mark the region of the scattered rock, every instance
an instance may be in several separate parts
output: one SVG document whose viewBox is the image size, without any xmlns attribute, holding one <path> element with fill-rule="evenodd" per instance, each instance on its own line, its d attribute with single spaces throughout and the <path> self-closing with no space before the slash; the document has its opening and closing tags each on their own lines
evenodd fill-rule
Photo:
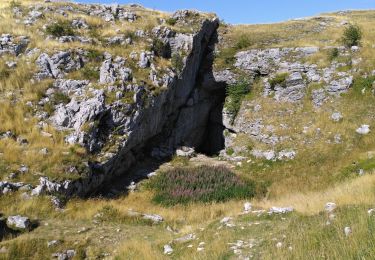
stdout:
<svg viewBox="0 0 375 260">
<path fill-rule="evenodd" d="M 249 202 L 245 202 L 244 205 L 244 213 L 249 213 L 250 212 L 252 208 L 252 204 Z"/>
<path fill-rule="evenodd" d="M 292 207 L 271 207 L 269 211 L 268 210 L 268 214 L 284 214 L 289 213 L 294 211 L 294 208 Z"/>
<path fill-rule="evenodd" d="M 324 208 L 326 212 L 330 213 L 334 211 L 335 210 L 337 206 L 336 204 L 332 202 L 328 202 L 327 204 L 326 202 L 325 208 Z"/>
<path fill-rule="evenodd" d="M 164 254 L 168 255 L 172 254 L 174 250 L 173 249 L 170 245 L 166 244 L 168 245 L 164 245 Z"/>
<path fill-rule="evenodd" d="M 31 222 L 29 218 L 27 217 L 25 217 L 18 215 L 14 216 L 9 216 L 7 219 L 7 225 L 11 228 L 26 229 L 30 229 L 31 227 Z"/>
<path fill-rule="evenodd" d="M 183 146 L 176 150 L 176 155 L 182 157 L 193 157 L 195 154 L 195 152 L 194 148 L 190 148 L 190 147 Z"/>
<path fill-rule="evenodd" d="M 338 122 L 342 120 L 343 118 L 342 114 L 340 112 L 336 112 L 331 115 L 331 119 L 335 122 Z"/>
<path fill-rule="evenodd" d="M 357 129 L 356 130 L 357 133 L 362 135 L 366 135 L 370 133 L 370 126 L 368 125 L 360 125 L 362 126 Z"/>
<path fill-rule="evenodd" d="M 347 236 L 347 237 L 351 235 L 352 231 L 353 230 L 349 227 L 345 227 L 344 230 L 345 236 Z"/>
<path fill-rule="evenodd" d="M 150 220 L 156 224 L 163 222 L 164 218 L 159 215 L 153 214 L 142 214 L 142 218 L 146 220 Z"/>
</svg>

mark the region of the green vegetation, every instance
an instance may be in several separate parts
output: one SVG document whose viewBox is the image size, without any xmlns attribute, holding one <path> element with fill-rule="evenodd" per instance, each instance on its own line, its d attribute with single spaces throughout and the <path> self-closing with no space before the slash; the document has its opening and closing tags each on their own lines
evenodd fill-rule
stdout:
<svg viewBox="0 0 375 260">
<path fill-rule="evenodd" d="M 328 58 L 330 62 L 331 60 L 331 62 L 335 59 L 339 57 L 339 49 L 337 48 L 331 48 L 333 49 L 329 49 L 328 52 Z"/>
<path fill-rule="evenodd" d="M 352 87 L 354 92 L 361 95 L 363 90 L 367 91 L 371 91 L 374 88 L 375 76 L 362 77 L 360 76 L 354 79 L 353 85 Z"/>
<path fill-rule="evenodd" d="M 184 67 L 184 63 L 182 55 L 178 53 L 176 53 L 172 55 L 171 62 L 172 66 L 179 75 L 182 71 Z"/>
<path fill-rule="evenodd" d="M 166 21 L 167 24 L 171 26 L 173 26 L 177 23 L 177 19 L 173 18 L 168 18 Z"/>
<path fill-rule="evenodd" d="M 46 33 L 56 37 L 67 36 L 71 36 L 75 35 L 75 32 L 72 27 L 70 22 L 66 20 L 59 20 L 58 22 L 51 24 L 46 27 Z"/>
<path fill-rule="evenodd" d="M 360 44 L 362 37 L 362 32 L 361 28 L 357 25 L 350 25 L 346 28 L 345 28 L 342 39 L 343 44 L 348 47 L 356 46 L 360 45 Z"/>
<path fill-rule="evenodd" d="M 238 113 L 240 109 L 242 101 L 246 94 L 248 94 L 250 90 L 250 85 L 248 81 L 244 79 L 241 79 L 237 84 L 229 85 L 226 90 L 227 96 L 225 104 L 225 108 L 226 110 L 231 116 L 231 118 L 233 122 Z"/>
<path fill-rule="evenodd" d="M 182 168 L 176 168 L 162 173 L 155 178 L 150 184 L 150 188 L 155 190 L 156 194 L 153 200 L 158 203 L 169 206 L 180 204 L 185 204 L 191 202 L 218 202 L 227 201 L 231 199 L 242 199 L 254 197 L 255 193 L 255 183 L 250 181 L 246 182 L 242 180 L 231 171 L 224 167 L 219 167 L 201 166 L 190 168 L 186 167 Z"/>
<path fill-rule="evenodd" d="M 16 8 L 20 8 L 21 7 L 21 3 L 19 1 L 14 0 L 10 1 L 10 5 L 9 3 L 10 8 L 13 8 L 11 9 L 18 7 Z"/>
<path fill-rule="evenodd" d="M 247 48 L 252 45 L 252 42 L 249 36 L 247 35 L 241 35 L 237 41 L 235 45 L 235 49 L 238 50 L 244 49 Z"/>
<path fill-rule="evenodd" d="M 286 87 L 286 80 L 289 75 L 288 73 L 279 73 L 273 78 L 271 78 L 269 82 L 271 86 L 271 89 L 275 89 L 276 86 Z"/>
<path fill-rule="evenodd" d="M 156 56 L 166 58 L 170 58 L 168 57 L 170 54 L 168 48 L 165 43 L 161 40 L 157 38 L 153 40 L 151 51 L 152 50 Z"/>
</svg>

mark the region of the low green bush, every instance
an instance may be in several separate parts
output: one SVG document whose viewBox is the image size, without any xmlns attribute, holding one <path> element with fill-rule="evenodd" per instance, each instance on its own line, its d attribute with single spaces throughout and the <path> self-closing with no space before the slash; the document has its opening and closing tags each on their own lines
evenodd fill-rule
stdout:
<svg viewBox="0 0 375 260">
<path fill-rule="evenodd" d="M 332 61 L 338 57 L 339 55 L 339 49 L 337 48 L 331 48 L 333 49 L 329 49 L 328 52 L 328 57 L 330 61 Z"/>
<path fill-rule="evenodd" d="M 241 35 L 239 39 L 237 41 L 235 45 L 235 49 L 237 49 L 238 50 L 247 48 L 252 45 L 252 42 L 249 36 L 245 35 Z"/>
<path fill-rule="evenodd" d="M 177 23 L 177 19 L 173 18 L 168 18 L 166 21 L 167 24 L 171 26 L 173 26 Z"/>
<path fill-rule="evenodd" d="M 357 46 L 359 45 L 362 38 L 362 31 L 359 26 L 355 25 L 350 25 L 346 28 L 345 28 L 342 39 L 343 44 L 348 47 Z"/>
<path fill-rule="evenodd" d="M 211 202 L 220 202 L 227 201 L 231 199 L 243 199 L 255 197 L 256 184 L 251 181 L 245 181 L 225 167 L 200 166 L 198 167 L 183 167 L 175 168 L 165 172 L 163 172 L 154 178 L 148 186 L 156 192 L 156 193 L 153 199 L 154 202 L 168 206 L 172 206 L 178 204 L 184 204 L 192 202 L 202 202 L 206 203 Z"/>
<path fill-rule="evenodd" d="M 286 80 L 289 75 L 288 73 L 280 73 L 276 75 L 274 75 L 276 76 L 269 80 L 270 86 L 271 84 L 271 89 L 273 89 L 278 85 L 282 87 L 286 87 Z"/>
<path fill-rule="evenodd" d="M 171 62 L 172 66 L 175 70 L 177 73 L 181 73 L 184 67 L 184 63 L 182 55 L 178 53 L 176 53 L 172 55 Z"/>
<path fill-rule="evenodd" d="M 228 113 L 232 116 L 232 120 L 233 122 L 238 113 L 240 109 L 242 100 L 245 96 L 245 95 L 249 93 L 250 89 L 250 85 L 248 81 L 244 79 L 243 79 L 238 82 L 238 83 L 230 85 L 228 85 L 226 91 L 227 97 L 225 103 L 225 108 Z"/>
<path fill-rule="evenodd" d="M 57 22 L 49 25 L 46 28 L 46 33 L 56 37 L 67 36 L 71 36 L 75 35 L 75 32 L 72 27 L 70 22 L 68 21 L 63 21 L 61 20 Z"/>
</svg>

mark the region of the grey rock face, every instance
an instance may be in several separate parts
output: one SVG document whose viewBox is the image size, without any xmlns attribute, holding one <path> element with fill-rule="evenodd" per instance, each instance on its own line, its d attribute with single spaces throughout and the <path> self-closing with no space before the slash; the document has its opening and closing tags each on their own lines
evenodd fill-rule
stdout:
<svg viewBox="0 0 375 260">
<path fill-rule="evenodd" d="M 292 207 L 271 207 L 268 213 L 271 214 L 284 214 L 289 213 L 294 211 L 294 208 Z"/>
<path fill-rule="evenodd" d="M 20 189 L 25 186 L 27 186 L 23 183 L 19 182 L 20 183 L 14 183 L 5 181 L 1 181 L 3 182 L 0 182 L 0 194 L 7 194 L 7 193 L 16 191 Z"/>
<path fill-rule="evenodd" d="M 317 108 L 322 106 L 323 104 L 327 99 L 326 93 L 324 89 L 319 89 L 317 90 L 313 90 L 312 93 L 312 99 L 313 105 Z"/>
<path fill-rule="evenodd" d="M 327 92 L 332 95 L 338 95 L 342 93 L 345 93 L 351 86 L 353 82 L 353 77 L 351 76 L 347 76 L 349 77 L 340 78 L 342 79 L 332 81 L 329 86 L 326 87 Z"/>
<path fill-rule="evenodd" d="M 172 18 L 182 23 L 186 23 L 188 22 L 190 18 L 195 18 L 193 17 L 199 15 L 199 12 L 195 10 L 177 10 L 172 16 Z"/>
<path fill-rule="evenodd" d="M 275 97 L 274 97 L 277 101 L 288 102 L 297 102 L 302 100 L 305 95 L 306 90 L 306 86 L 302 84 L 301 85 L 289 86 L 285 88 L 281 87 L 275 88 Z"/>
<path fill-rule="evenodd" d="M 109 22 L 115 21 L 117 19 L 123 21 L 133 22 L 137 19 L 137 15 L 133 12 L 125 9 L 116 4 L 112 4 L 114 5 L 89 5 L 90 9 L 88 11 L 89 14 L 93 16 L 97 16 L 101 17 L 104 21 Z"/>
<path fill-rule="evenodd" d="M 132 80 L 132 70 L 129 68 L 125 67 L 125 61 L 122 57 L 118 57 L 114 60 L 111 58 L 107 59 L 103 62 L 101 67 L 100 70 L 100 77 L 99 81 L 101 84 L 114 83 L 117 81 L 124 82 Z"/>
<path fill-rule="evenodd" d="M 176 155 L 182 157 L 192 157 L 195 153 L 195 152 L 194 148 L 186 147 L 182 147 L 176 150 Z"/>
<path fill-rule="evenodd" d="M 0 56 L 3 54 L 9 54 L 17 56 L 23 52 L 26 48 L 29 43 L 29 39 L 25 36 L 13 37 L 12 35 L 8 34 L 2 34 L 0 37 Z"/>
<path fill-rule="evenodd" d="M 61 79 L 57 79 L 54 83 L 53 85 L 55 89 L 57 89 L 62 92 L 68 95 L 77 94 L 77 95 L 81 94 L 83 89 L 87 87 L 90 83 L 88 80 L 81 80 Z M 51 96 L 54 92 L 54 90 L 53 89 L 49 89 L 51 93 Z M 48 92 L 47 90 L 47 96 L 48 94 L 49 90 Z"/>
<path fill-rule="evenodd" d="M 57 258 L 59 260 L 69 260 L 74 258 L 72 257 L 74 257 L 76 253 L 75 250 L 68 250 L 66 251 L 52 254 L 52 257 Z"/>
<path fill-rule="evenodd" d="M 88 29 L 89 27 L 89 26 L 85 20 L 83 19 L 73 19 L 72 22 L 72 27 L 79 29 Z"/>
<path fill-rule="evenodd" d="M 29 218 L 27 217 L 25 217 L 18 215 L 14 216 L 9 216 L 7 219 L 7 225 L 10 227 L 22 229 L 27 229 L 31 228 L 31 222 Z"/>
<path fill-rule="evenodd" d="M 92 44 L 93 42 L 94 41 L 90 38 L 88 38 L 80 36 L 62 36 L 58 38 L 58 41 L 62 43 L 74 42 L 78 42 L 86 44 Z"/>
<path fill-rule="evenodd" d="M 65 73 L 70 72 L 74 70 L 77 70 L 83 67 L 83 58 L 78 55 L 75 57 L 72 52 L 68 51 L 61 51 L 51 56 L 43 52 L 38 58 L 36 62 L 40 70 L 34 77 L 39 80 L 46 78 L 55 78 L 55 79 L 64 77 Z"/>
<path fill-rule="evenodd" d="M 153 56 L 151 52 L 142 52 L 140 53 L 139 66 L 141 68 L 146 68 L 150 66 L 151 64 L 151 62 L 153 58 Z"/>
</svg>

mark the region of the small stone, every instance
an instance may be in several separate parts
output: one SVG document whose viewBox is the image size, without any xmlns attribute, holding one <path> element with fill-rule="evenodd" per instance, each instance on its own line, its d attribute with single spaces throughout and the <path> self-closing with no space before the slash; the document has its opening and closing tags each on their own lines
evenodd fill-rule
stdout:
<svg viewBox="0 0 375 260">
<path fill-rule="evenodd" d="M 142 214 L 142 218 L 146 220 L 150 220 L 154 222 L 154 223 L 158 223 L 163 222 L 163 217 L 159 216 L 161 215 L 151 214 Z"/>
<path fill-rule="evenodd" d="M 164 245 L 164 254 L 169 255 L 173 253 L 173 248 L 168 244 L 166 245 Z"/>
<path fill-rule="evenodd" d="M 370 131 L 369 125 L 361 125 L 361 127 L 359 127 L 356 131 L 358 134 L 365 135 L 371 132 Z"/>
<path fill-rule="evenodd" d="M 56 240 L 51 240 L 53 241 L 48 241 L 47 244 L 48 247 L 51 247 L 59 245 L 61 242 L 62 241 Z"/>
<path fill-rule="evenodd" d="M 7 224 L 9 227 L 13 227 L 21 229 L 27 229 L 31 228 L 31 222 L 29 218 L 27 217 L 25 217 L 18 215 L 14 216 L 9 216 L 7 219 Z"/>
<path fill-rule="evenodd" d="M 250 212 L 252 208 L 252 204 L 249 202 L 245 202 L 244 205 L 244 212 L 246 213 Z"/>
<path fill-rule="evenodd" d="M 325 207 L 325 211 L 329 213 L 333 212 L 336 208 L 337 206 L 336 204 L 332 202 L 327 202 L 329 203 L 326 203 Z"/>
<path fill-rule="evenodd" d="M 342 120 L 343 118 L 342 114 L 338 112 L 333 113 L 331 116 L 331 118 L 334 122 L 338 122 Z"/>
<path fill-rule="evenodd" d="M 344 230 L 344 232 L 347 237 L 352 233 L 352 229 L 349 227 L 345 227 Z"/>
<path fill-rule="evenodd" d="M 276 245 L 277 248 L 279 249 L 283 247 L 283 246 L 282 242 L 278 242 Z"/>
<path fill-rule="evenodd" d="M 294 211 L 294 208 L 292 207 L 271 207 L 268 213 L 269 214 L 284 214 L 289 213 Z"/>
<path fill-rule="evenodd" d="M 371 209 L 370 209 L 367 211 L 369 216 L 373 216 L 375 213 L 375 208 Z"/>
</svg>

